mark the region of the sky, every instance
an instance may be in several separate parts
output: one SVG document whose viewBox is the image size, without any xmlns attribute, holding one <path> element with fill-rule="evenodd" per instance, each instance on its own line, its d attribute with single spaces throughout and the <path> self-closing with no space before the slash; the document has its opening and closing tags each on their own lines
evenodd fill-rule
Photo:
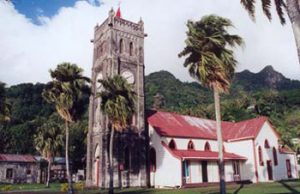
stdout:
<svg viewBox="0 0 300 194">
<path fill-rule="evenodd" d="M 289 22 L 285 25 L 281 26 L 274 9 L 272 23 L 263 16 L 259 3 L 256 10 L 256 22 L 252 21 L 247 13 L 240 4 L 240 0 L 135 0 L 110 0 L 87 0 L 83 1 L 71 0 L 12 0 L 12 3 L 0 0 L 0 81 L 13 85 L 26 82 L 46 82 L 50 80 L 49 69 L 54 69 L 60 62 L 68 62 L 75 63 L 83 68 L 86 76 L 91 76 L 93 45 L 89 42 L 93 37 L 94 26 L 103 22 L 108 17 L 108 12 L 112 7 L 116 10 L 120 2 L 120 5 L 123 18 L 137 23 L 142 17 L 145 27 L 145 31 L 148 35 L 145 40 L 145 68 L 146 74 L 161 70 L 169 71 L 182 81 L 192 81 L 187 71 L 183 66 L 183 58 L 178 58 L 178 53 L 184 48 L 184 44 L 187 20 L 200 20 L 203 15 L 214 14 L 231 19 L 235 27 L 229 32 L 243 36 L 245 43 L 244 49 L 235 49 L 235 54 L 239 64 L 236 71 L 248 69 L 253 72 L 258 72 L 267 65 L 271 65 L 285 76 L 294 79 L 300 79 L 300 70 L 292 28 Z"/>
</svg>

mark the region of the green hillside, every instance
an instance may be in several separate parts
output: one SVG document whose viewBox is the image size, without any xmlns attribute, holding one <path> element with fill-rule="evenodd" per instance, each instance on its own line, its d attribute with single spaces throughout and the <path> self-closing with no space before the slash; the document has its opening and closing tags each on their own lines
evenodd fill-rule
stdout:
<svg viewBox="0 0 300 194">
<path fill-rule="evenodd" d="M 274 70 L 271 66 L 268 66 L 260 72 L 254 74 L 249 71 L 244 71 L 236 74 L 230 92 L 221 96 L 221 103 L 222 119 L 228 121 L 238 121 L 262 115 L 268 116 L 273 124 L 283 136 L 284 143 L 291 145 L 290 140 L 292 138 L 299 137 L 300 125 L 300 81 L 290 80 Z M 37 154 L 33 144 L 33 137 L 38 127 L 48 119 L 55 112 L 53 107 L 46 103 L 41 97 L 41 93 L 45 85 L 40 83 L 36 84 L 25 83 L 6 88 L 6 96 L 12 108 L 11 122 L 5 125 L 0 125 L 0 153 L 30 153 Z M 158 104 L 162 105 L 159 109 L 202 117 L 214 119 L 214 109 L 212 92 L 208 89 L 195 82 L 183 82 L 179 80 L 170 73 L 166 71 L 161 71 L 152 73 L 145 77 L 145 85 L 146 107 L 149 110 L 157 100 L 154 96 L 159 93 L 161 98 Z M 87 120 L 88 96 L 85 96 L 83 107 L 86 112 L 85 117 L 79 122 L 72 125 L 72 140 L 71 157 L 78 160 L 78 166 L 82 165 L 81 159 L 85 157 L 85 139 L 87 127 Z"/>
</svg>

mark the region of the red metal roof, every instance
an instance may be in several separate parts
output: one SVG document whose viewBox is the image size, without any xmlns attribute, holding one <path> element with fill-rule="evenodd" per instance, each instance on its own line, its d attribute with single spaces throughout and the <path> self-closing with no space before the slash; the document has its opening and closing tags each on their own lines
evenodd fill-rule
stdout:
<svg viewBox="0 0 300 194">
<path fill-rule="evenodd" d="M 162 136 L 174 137 L 189 138 L 212 139 L 216 139 L 216 121 L 178 114 L 174 113 L 158 111 L 149 111 L 147 116 L 147 120 L 150 125 Z M 222 122 L 222 127 L 223 139 L 228 141 L 233 140 L 246 139 L 251 138 L 255 138 L 259 132 L 262 127 L 264 123 L 268 121 L 267 117 L 262 116 L 257 118 L 235 123 L 236 122 Z"/>
<path fill-rule="evenodd" d="M 209 160 L 218 160 L 218 152 L 211 151 L 207 151 L 189 150 L 179 150 L 175 149 L 173 150 L 168 147 L 163 141 L 162 144 L 173 156 L 182 160 L 183 159 L 195 159 L 202 160 L 200 159 Z M 224 160 L 247 160 L 247 158 L 233 153 L 224 152 Z"/>
<path fill-rule="evenodd" d="M 9 162 L 36 162 L 36 158 L 35 160 L 34 156 L 30 155 L 26 155 L 10 154 L 0 154 L 0 162 L 4 162 L 2 161 Z"/>
</svg>

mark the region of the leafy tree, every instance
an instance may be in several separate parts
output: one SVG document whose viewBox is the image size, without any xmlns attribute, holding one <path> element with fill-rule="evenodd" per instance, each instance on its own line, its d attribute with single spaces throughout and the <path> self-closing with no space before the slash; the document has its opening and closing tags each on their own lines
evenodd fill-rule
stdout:
<svg viewBox="0 0 300 194">
<path fill-rule="evenodd" d="M 291 22 L 297 47 L 298 57 L 299 63 L 300 61 L 300 2 L 297 0 L 274 0 L 274 2 L 278 17 L 279 17 L 281 24 L 285 24 L 286 20 L 284 16 L 284 10 L 286 10 L 289 18 Z M 256 1 L 254 0 L 241 0 L 241 3 L 243 6 L 248 12 L 250 16 L 254 19 L 255 19 L 255 5 Z M 261 3 L 263 11 L 267 18 L 270 20 L 272 19 L 271 10 L 271 0 L 261 0 Z"/>
<path fill-rule="evenodd" d="M 115 76 L 106 80 L 99 80 L 103 87 L 103 91 L 99 92 L 98 95 L 101 99 L 100 107 L 104 114 L 108 117 L 111 128 L 110 130 L 109 153 L 109 165 L 110 167 L 109 172 L 110 176 L 109 189 L 109 194 L 114 194 L 113 187 L 113 153 L 114 135 L 115 131 L 120 132 L 124 131 L 128 126 L 133 115 L 135 111 L 135 94 L 133 90 L 133 86 L 129 84 L 124 78 L 119 75 L 115 75 Z"/>
<path fill-rule="evenodd" d="M 45 100 L 50 103 L 54 104 L 57 112 L 65 122 L 65 150 L 66 166 L 68 181 L 68 193 L 74 194 L 72 183 L 72 179 L 69 166 L 69 124 L 72 123 L 80 117 L 84 110 L 81 108 L 82 102 L 82 97 L 84 92 L 87 92 L 86 87 L 86 81 L 90 80 L 82 75 L 83 70 L 74 64 L 67 63 L 63 63 L 58 65 L 54 71 L 50 70 L 50 74 L 52 79 L 46 86 L 42 94 Z"/>
<path fill-rule="evenodd" d="M 222 136 L 221 124 L 220 101 L 219 93 L 229 91 L 230 83 L 232 79 L 237 62 L 234 57 L 233 51 L 228 48 L 243 44 L 242 38 L 237 35 L 232 35 L 228 33 L 226 29 L 233 26 L 230 20 L 214 15 L 208 15 L 210 16 L 205 16 L 198 22 L 188 21 L 187 25 L 188 29 L 187 33 L 186 46 L 183 51 L 179 55 L 179 57 L 187 56 L 184 62 L 184 67 L 188 67 L 189 74 L 203 85 L 212 89 L 213 89 L 214 95 L 215 108 L 217 128 L 217 135 L 219 151 L 220 186 L 220 193 L 226 193 L 225 185 L 224 162 L 222 147 L 223 143 Z"/>
<path fill-rule="evenodd" d="M 1 82 L 0 83 L 0 124 L 2 124 L 8 121 L 10 121 L 10 117 L 11 107 L 6 98 L 6 93 L 5 84 Z"/>
<path fill-rule="evenodd" d="M 50 175 L 52 162 L 54 158 L 60 150 L 63 144 L 63 135 L 61 127 L 58 120 L 56 119 L 57 120 L 50 119 L 49 121 L 45 123 L 40 127 L 38 128 L 37 133 L 34 137 L 34 140 L 36 148 L 42 156 L 42 157 L 48 161 L 48 171 L 47 178 L 46 187 L 49 187 Z"/>
</svg>

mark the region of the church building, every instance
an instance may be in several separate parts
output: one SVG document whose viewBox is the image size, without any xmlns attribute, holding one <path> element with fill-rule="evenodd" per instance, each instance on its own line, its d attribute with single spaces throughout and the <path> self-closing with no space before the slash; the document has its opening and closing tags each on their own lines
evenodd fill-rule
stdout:
<svg viewBox="0 0 300 194">
<path fill-rule="evenodd" d="M 137 95 L 136 102 L 136 113 L 133 117 L 131 126 L 126 131 L 115 135 L 114 156 L 114 187 L 143 187 L 147 186 L 160 187 L 176 187 L 195 186 L 218 182 L 219 178 L 217 162 L 218 158 L 216 131 L 216 121 L 159 111 L 145 111 L 144 82 L 144 39 L 146 35 L 144 31 L 144 24 L 142 20 L 136 23 L 123 19 L 119 8 L 116 13 L 111 9 L 107 19 L 100 25 L 95 25 L 93 41 L 94 51 L 92 73 L 92 93 L 90 97 L 89 112 L 89 129 L 87 137 L 87 155 L 86 182 L 87 186 L 94 186 L 108 189 L 109 183 L 108 143 L 109 138 L 108 121 L 100 109 L 100 99 L 96 97 L 96 93 L 102 90 L 102 86 L 96 81 L 118 74 L 124 76 L 130 84 L 132 84 Z M 254 119 L 238 122 L 222 122 L 223 140 L 223 146 L 225 165 L 226 182 L 249 181 L 254 183 L 285 179 L 298 178 L 296 154 L 279 145 L 280 136 L 266 117 L 259 117 Z"/>
</svg>

